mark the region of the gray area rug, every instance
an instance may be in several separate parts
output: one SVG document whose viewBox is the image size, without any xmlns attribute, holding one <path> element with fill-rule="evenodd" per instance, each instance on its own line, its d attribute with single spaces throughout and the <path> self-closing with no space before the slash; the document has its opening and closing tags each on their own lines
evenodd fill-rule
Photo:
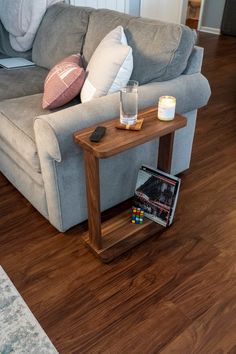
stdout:
<svg viewBox="0 0 236 354">
<path fill-rule="evenodd" d="M 53 345 L 29 309 L 26 304 L 9 278 L 1 266 L 0 267 L 0 354 L 58 354 L 58 352 Z"/>
</svg>

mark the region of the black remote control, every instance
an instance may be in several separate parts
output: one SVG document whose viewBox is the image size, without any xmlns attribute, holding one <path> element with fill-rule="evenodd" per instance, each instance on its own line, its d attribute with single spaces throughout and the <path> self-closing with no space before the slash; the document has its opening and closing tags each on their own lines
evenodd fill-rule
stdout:
<svg viewBox="0 0 236 354">
<path fill-rule="evenodd" d="M 90 136 L 89 138 L 91 142 L 99 142 L 104 135 L 106 131 L 106 127 L 100 126 L 98 126 L 93 132 Z"/>
</svg>

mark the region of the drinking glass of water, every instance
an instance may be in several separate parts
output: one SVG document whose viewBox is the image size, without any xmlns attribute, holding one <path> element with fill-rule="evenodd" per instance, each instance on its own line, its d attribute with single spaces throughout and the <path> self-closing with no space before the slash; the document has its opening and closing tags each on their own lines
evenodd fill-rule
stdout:
<svg viewBox="0 0 236 354">
<path fill-rule="evenodd" d="M 137 120 L 138 110 L 138 82 L 133 80 L 130 80 L 125 87 L 120 90 L 120 123 L 126 125 L 131 125 L 136 124 Z"/>
</svg>

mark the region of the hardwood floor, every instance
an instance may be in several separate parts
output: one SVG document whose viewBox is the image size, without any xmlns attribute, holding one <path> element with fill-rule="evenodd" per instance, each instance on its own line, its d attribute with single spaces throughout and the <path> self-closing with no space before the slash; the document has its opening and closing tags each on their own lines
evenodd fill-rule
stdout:
<svg viewBox="0 0 236 354">
<path fill-rule="evenodd" d="M 211 83 L 212 95 L 208 106 L 199 111 L 191 168 L 188 172 L 182 174 L 182 186 L 174 224 L 159 237 L 150 239 L 109 264 L 102 264 L 85 248 L 78 235 L 86 229 L 86 222 L 64 234 L 57 232 L 11 185 L 4 177 L 0 176 L 0 263 L 6 271 L 38 320 L 61 354 L 99 353 L 116 354 L 157 354 L 188 354 L 192 353 L 207 354 L 236 354 L 236 38 L 200 33 L 199 44 L 205 48 L 203 71 Z"/>
</svg>

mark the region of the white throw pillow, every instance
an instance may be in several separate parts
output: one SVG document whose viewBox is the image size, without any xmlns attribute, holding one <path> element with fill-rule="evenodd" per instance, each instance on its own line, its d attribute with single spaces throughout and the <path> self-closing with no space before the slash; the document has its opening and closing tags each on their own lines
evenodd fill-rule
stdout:
<svg viewBox="0 0 236 354">
<path fill-rule="evenodd" d="M 119 26 L 105 36 L 96 49 L 91 58 L 86 69 L 87 77 L 81 91 L 81 99 L 82 103 L 90 100 L 94 98 L 103 96 L 118 91 L 127 84 L 132 73 L 133 67 L 132 47 L 128 46 L 125 34 L 122 26 Z"/>
</svg>

